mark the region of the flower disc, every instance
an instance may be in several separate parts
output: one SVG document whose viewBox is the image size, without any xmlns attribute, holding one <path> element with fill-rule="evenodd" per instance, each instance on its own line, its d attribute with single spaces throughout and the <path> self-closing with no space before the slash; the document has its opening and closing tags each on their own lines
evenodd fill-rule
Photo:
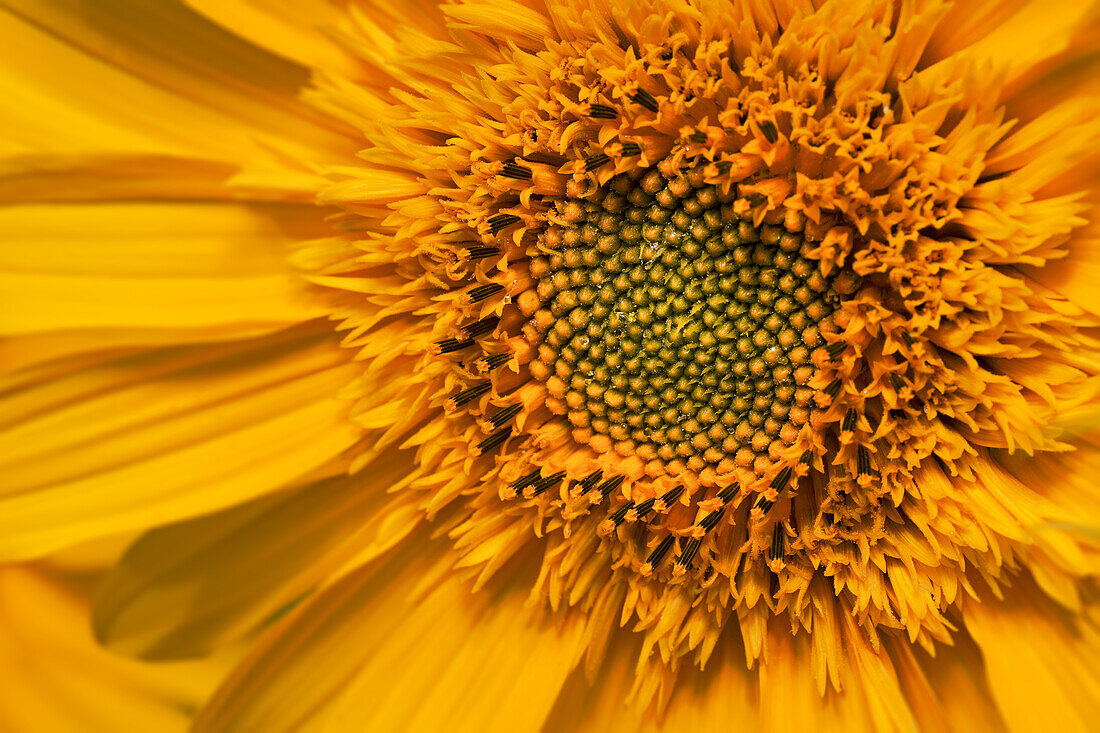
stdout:
<svg viewBox="0 0 1100 733">
<path fill-rule="evenodd" d="M 362 387 L 364 426 L 387 429 L 374 451 L 395 442 L 416 451 L 415 487 L 430 518 L 444 517 L 464 567 L 479 567 L 478 584 L 535 542 L 543 554 L 536 593 L 586 614 L 594 638 L 606 638 L 614 619 L 635 617 L 646 638 L 639 685 L 646 700 L 689 651 L 704 663 L 726 626 L 738 625 L 751 666 L 780 627 L 812 635 L 819 678 L 839 686 L 838 637 L 853 646 L 898 636 L 927 646 L 951 641 L 955 611 L 975 572 L 997 579 L 1008 555 L 1049 571 L 1049 553 L 1012 527 L 998 498 L 1015 481 L 1003 466 L 1009 452 L 1060 450 L 1054 420 L 1090 397 L 1095 365 L 1067 354 L 1097 350 L 1083 310 L 1020 274 L 1020 267 L 1042 266 L 1077 222 L 1070 198 L 1035 205 L 1033 180 L 1013 173 L 997 86 L 963 60 L 923 67 L 914 28 L 932 28 L 945 12 L 940 6 L 830 3 L 772 14 L 750 4 L 701 1 L 664 8 L 562 6 L 551 19 L 514 3 L 505 14 L 478 3 L 447 6 L 450 42 L 423 42 L 416 53 L 388 55 L 385 68 L 403 88 L 369 93 L 322 82 L 318 96 L 369 131 L 368 171 L 339 171 L 324 200 L 344 207 L 351 252 L 316 251 L 317 281 L 339 287 L 335 273 L 370 282 L 367 299 L 343 298 L 335 309 L 365 359 L 403 364 L 410 378 L 384 384 L 372 370 Z M 401 336 L 397 353 L 382 348 L 386 335 Z M 477 74 L 455 71 L 454 58 L 472 63 Z M 387 395 L 386 424 L 375 389 Z"/>
<path fill-rule="evenodd" d="M 832 331 L 831 315 L 839 298 L 830 277 L 823 276 L 800 232 L 767 223 L 759 229 L 734 211 L 732 192 L 704 183 L 701 168 L 667 181 L 657 169 L 620 174 L 589 196 L 560 206 L 560 223 L 546 229 L 540 246 L 550 254 L 532 260 L 532 273 L 540 275 L 536 291 L 544 304 L 530 322 L 528 339 L 540 355 L 528 368 L 547 385 L 550 409 L 569 418 L 574 438 L 603 453 L 614 450 L 623 457 L 640 456 L 650 476 L 737 465 L 762 471 L 795 442 L 799 429 L 809 421 L 813 403 L 813 359 L 828 361 L 821 330 Z"/>
</svg>

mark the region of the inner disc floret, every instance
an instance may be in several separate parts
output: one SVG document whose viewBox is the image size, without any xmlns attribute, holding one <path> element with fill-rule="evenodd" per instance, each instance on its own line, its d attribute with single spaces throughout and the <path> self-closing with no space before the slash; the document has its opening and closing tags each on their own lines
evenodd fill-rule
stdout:
<svg viewBox="0 0 1100 733">
<path fill-rule="evenodd" d="M 543 307 L 535 313 L 528 337 L 538 350 L 530 372 L 546 384 L 550 409 L 569 418 L 575 438 L 599 451 L 643 458 L 651 475 L 666 468 L 697 471 L 708 465 L 763 466 L 792 444 L 813 410 L 815 351 L 825 352 L 822 331 L 829 329 L 838 299 L 833 277 L 822 274 L 801 232 L 776 222 L 757 225 L 737 212 L 736 194 L 706 183 L 698 169 L 669 178 L 654 168 L 618 175 L 590 194 L 563 202 L 539 242 L 547 255 L 531 263 Z"/>
</svg>

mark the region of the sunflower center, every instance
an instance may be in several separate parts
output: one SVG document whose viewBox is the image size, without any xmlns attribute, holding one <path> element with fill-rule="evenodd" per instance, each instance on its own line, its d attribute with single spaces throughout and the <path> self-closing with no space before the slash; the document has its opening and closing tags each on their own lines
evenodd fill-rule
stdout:
<svg viewBox="0 0 1100 733">
<path fill-rule="evenodd" d="M 704 183 L 698 171 L 666 177 L 657 169 L 617 176 L 591 194 L 564 202 L 540 242 L 548 255 L 531 263 L 543 307 L 533 317 L 539 353 L 531 372 L 546 383 L 549 409 L 568 417 L 577 438 L 601 451 L 612 449 L 624 456 L 635 455 L 658 467 L 695 470 L 729 460 L 745 468 L 773 458 L 794 442 L 800 427 L 809 420 L 814 393 L 809 385 L 825 349 L 822 328 L 827 327 L 837 299 L 831 278 L 822 275 L 801 233 L 776 222 L 757 226 L 737 213 L 736 194 Z"/>
</svg>

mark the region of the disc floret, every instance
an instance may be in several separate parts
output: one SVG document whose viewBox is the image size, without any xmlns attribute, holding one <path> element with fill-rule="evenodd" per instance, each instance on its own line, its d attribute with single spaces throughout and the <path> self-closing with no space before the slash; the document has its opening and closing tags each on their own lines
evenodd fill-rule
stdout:
<svg viewBox="0 0 1100 733">
<path fill-rule="evenodd" d="M 785 228 L 782 217 L 771 216 L 759 226 L 738 211 L 736 189 L 705 183 L 702 166 L 667 175 L 655 168 L 620 174 L 586 196 L 560 203 L 555 221 L 540 237 L 544 254 L 530 265 L 542 304 L 524 331 L 539 356 L 529 364 L 532 375 L 546 383 L 548 408 L 568 418 L 574 438 L 596 450 L 643 458 L 649 476 L 697 472 L 708 466 L 719 473 L 730 473 L 735 466 L 763 473 L 796 441 L 800 430 L 819 411 L 811 385 L 819 364 L 829 360 L 823 333 L 834 330 L 833 314 L 840 298 L 834 285 L 838 271 L 824 274 L 797 224 Z"/>
</svg>

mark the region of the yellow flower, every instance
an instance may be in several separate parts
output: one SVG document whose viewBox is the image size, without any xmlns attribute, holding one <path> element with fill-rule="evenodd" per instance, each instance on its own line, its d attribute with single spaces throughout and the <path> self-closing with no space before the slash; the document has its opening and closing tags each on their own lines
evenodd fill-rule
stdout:
<svg viewBox="0 0 1100 733">
<path fill-rule="evenodd" d="M 22 562 L 91 539 L 147 529 L 104 581 L 92 616 L 98 638 L 115 651 L 149 659 L 193 658 L 254 638 L 254 647 L 198 714 L 197 728 L 212 730 L 654 729 L 704 725 L 893 730 L 1089 728 L 1100 716 L 1100 488 L 1096 397 L 1100 382 L 1096 151 L 1100 141 L 1096 11 L 1078 2 L 706 0 L 400 3 L 190 1 L 189 8 L 116 0 L 92 7 L 13 2 L 0 30 L 15 50 L 6 79 L 3 251 L 0 559 Z"/>
</svg>

